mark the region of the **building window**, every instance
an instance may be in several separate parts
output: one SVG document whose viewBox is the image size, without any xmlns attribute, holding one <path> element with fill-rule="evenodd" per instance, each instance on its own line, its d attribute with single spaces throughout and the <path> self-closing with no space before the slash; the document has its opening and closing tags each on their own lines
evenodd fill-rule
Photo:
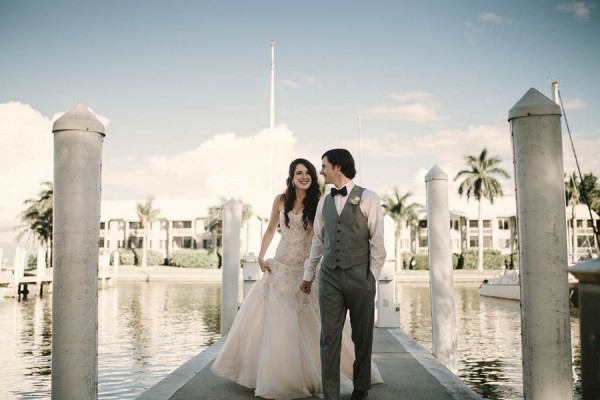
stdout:
<svg viewBox="0 0 600 400">
<path fill-rule="evenodd" d="M 106 223 L 104 222 L 100 222 L 100 229 L 103 230 L 105 229 L 106 225 Z"/>
<path fill-rule="evenodd" d="M 428 246 L 428 239 L 426 238 L 423 238 L 419 239 L 419 247 L 420 247 L 424 248 Z"/>
<path fill-rule="evenodd" d="M 105 248 L 105 238 L 99 238 L 99 247 L 101 248 Z"/>
<path fill-rule="evenodd" d="M 472 228 L 477 228 L 478 226 L 478 221 L 476 220 L 469 220 L 469 227 Z"/>
<path fill-rule="evenodd" d="M 577 241 L 577 246 L 580 248 L 591 248 L 595 247 L 595 238 L 593 235 L 585 236 L 579 236 L 578 234 Z"/>
<path fill-rule="evenodd" d="M 121 230 L 121 232 L 124 228 L 124 222 L 122 221 L 110 221 L 109 224 L 109 229 L 112 230 Z"/>
<path fill-rule="evenodd" d="M 499 219 L 498 222 L 498 229 L 501 230 L 508 230 L 509 228 L 509 221 L 506 219 Z"/>
<path fill-rule="evenodd" d="M 129 229 L 142 229 L 141 222 L 137 221 L 133 221 L 128 223 L 129 225 Z"/>
<path fill-rule="evenodd" d="M 469 243 L 469 247 L 472 248 L 477 248 L 478 246 L 478 238 L 470 238 Z"/>
<path fill-rule="evenodd" d="M 143 238 L 131 237 L 130 237 L 128 241 L 128 247 L 131 248 L 140 248 L 140 250 L 143 246 Z"/>
<path fill-rule="evenodd" d="M 498 242 L 498 248 L 501 249 L 507 249 L 510 247 L 510 243 L 509 239 L 499 239 Z"/>
<path fill-rule="evenodd" d="M 173 221 L 173 228 L 176 229 L 190 229 L 192 225 L 192 222 L 190 221 Z"/>
<path fill-rule="evenodd" d="M 420 220 L 418 224 L 419 228 L 427 228 L 427 220 Z M 427 247 L 425 246 L 420 246 L 423 247 Z"/>
<path fill-rule="evenodd" d="M 193 242 L 193 241 L 192 237 L 174 237 L 173 239 L 173 243 L 175 248 L 192 248 Z"/>
<path fill-rule="evenodd" d="M 482 221 L 483 223 L 483 228 L 491 228 L 491 220 L 484 220 Z"/>
<path fill-rule="evenodd" d="M 459 230 L 459 221 L 457 220 L 451 220 L 450 223 L 450 228 L 454 230 Z"/>
</svg>

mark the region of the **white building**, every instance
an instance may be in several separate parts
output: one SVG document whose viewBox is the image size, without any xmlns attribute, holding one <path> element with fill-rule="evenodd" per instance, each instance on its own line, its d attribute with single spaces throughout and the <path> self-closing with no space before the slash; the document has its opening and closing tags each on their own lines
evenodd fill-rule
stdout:
<svg viewBox="0 0 600 400">
<path fill-rule="evenodd" d="M 158 220 L 150 227 L 148 248 L 160 252 L 166 257 L 175 249 L 213 249 L 215 239 L 220 247 L 221 233 L 219 229 L 214 236 L 207 228 L 207 218 L 210 208 L 219 205 L 219 201 L 198 199 L 186 200 L 156 200 L 153 206 L 161 211 Z M 136 210 L 137 201 L 103 201 L 101 207 L 100 238 L 100 248 L 112 251 L 118 248 L 141 248 L 143 232 Z M 501 254 L 508 255 L 517 252 L 518 239 L 516 215 L 516 202 L 514 196 L 498 197 L 491 205 L 486 199 L 482 203 L 483 245 L 485 249 L 498 250 Z M 478 201 L 461 199 L 450 204 L 450 231 L 452 252 L 458 254 L 465 250 L 478 248 Z M 569 259 L 573 261 L 573 248 L 577 260 L 588 258 L 596 253 L 592 224 L 600 225 L 599 216 L 592 211 L 594 221 L 591 220 L 586 206 L 580 204 L 575 207 L 576 222 L 575 226 L 576 238 L 574 247 L 572 231 L 570 226 L 571 208 L 567 206 L 567 217 L 570 221 L 565 223 L 565 229 L 568 229 Z M 427 255 L 428 248 L 427 223 L 425 209 L 418 211 L 419 222 L 416 231 L 403 225 L 401 232 L 400 253 L 410 252 Z M 243 227 L 241 237 L 243 255 L 252 252 L 258 254 L 260 242 L 266 223 L 256 217 Z M 394 254 L 393 249 L 388 249 L 388 254 Z"/>
<path fill-rule="evenodd" d="M 509 255 L 517 252 L 518 240 L 516 209 L 516 200 L 514 196 L 497 197 L 492 205 L 485 199 L 482 203 L 483 249 L 496 250 L 505 255 Z M 478 202 L 473 199 L 467 201 L 463 199 L 450 205 L 450 231 L 452 252 L 458 254 L 465 250 L 478 248 Z M 596 254 L 593 224 L 600 228 L 600 217 L 592 210 L 593 220 L 591 219 L 586 205 L 578 204 L 575 210 L 576 219 L 575 228 L 576 239 L 573 247 L 573 231 L 570 226 L 571 212 L 570 206 L 566 208 L 568 221 L 565 226 L 569 243 L 569 259 L 573 261 L 573 248 L 577 260 L 586 259 Z M 418 227 L 414 233 L 410 227 L 403 227 L 401 234 L 401 252 L 413 252 L 419 254 L 428 254 L 428 242 L 426 212 L 424 208 L 418 211 Z"/>
<path fill-rule="evenodd" d="M 200 248 L 209 249 L 213 246 L 211 232 L 206 228 L 207 218 L 210 207 L 218 206 L 218 202 L 198 199 L 188 200 L 156 200 L 152 205 L 160 211 L 158 219 L 150 225 L 147 248 L 161 252 L 166 258 L 173 250 L 182 249 L 196 249 Z M 111 251 L 120 248 L 142 248 L 143 230 L 137 214 L 137 201 L 103 201 L 101 205 L 100 230 L 100 248 Z M 220 232 L 217 232 L 216 238 L 220 238 Z"/>
</svg>

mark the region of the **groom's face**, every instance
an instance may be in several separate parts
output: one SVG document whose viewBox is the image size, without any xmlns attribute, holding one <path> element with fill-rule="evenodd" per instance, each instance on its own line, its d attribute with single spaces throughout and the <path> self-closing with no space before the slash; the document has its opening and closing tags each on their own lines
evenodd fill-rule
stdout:
<svg viewBox="0 0 600 400">
<path fill-rule="evenodd" d="M 337 177 L 341 174 L 339 165 L 333 166 L 328 159 L 326 155 L 322 160 L 322 168 L 320 173 L 324 178 L 325 184 L 331 184 L 335 182 Z"/>
</svg>

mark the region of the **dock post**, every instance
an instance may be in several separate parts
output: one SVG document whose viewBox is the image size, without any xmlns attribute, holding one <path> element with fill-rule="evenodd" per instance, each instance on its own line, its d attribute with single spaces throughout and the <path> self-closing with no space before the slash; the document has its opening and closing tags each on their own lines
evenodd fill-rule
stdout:
<svg viewBox="0 0 600 400">
<path fill-rule="evenodd" d="M 15 255 L 13 263 L 13 287 L 14 297 L 20 298 L 19 290 L 20 288 L 20 283 L 24 276 L 24 268 L 23 264 L 25 260 L 26 255 L 24 249 L 18 246 L 15 251 Z"/>
<path fill-rule="evenodd" d="M 223 254 L 222 277 L 221 322 L 221 335 L 223 336 L 228 333 L 235 318 L 238 307 L 238 292 L 240 265 L 240 249 L 241 219 L 242 205 L 233 198 L 223 205 L 222 211 L 223 233 Z"/>
<path fill-rule="evenodd" d="M 456 375 L 458 371 L 457 342 L 453 279 L 450 229 L 450 216 L 448 196 L 448 176 L 440 167 L 434 166 L 425 177 L 426 188 L 427 208 L 429 267 L 432 314 L 432 354 L 451 371 Z"/>
<path fill-rule="evenodd" d="M 524 397 L 529 400 L 567 400 L 573 397 L 572 380 L 571 337 L 569 314 L 569 299 L 567 269 L 568 257 L 565 223 L 566 219 L 564 188 L 564 177 L 560 109 L 557 104 L 532 87 L 509 111 L 508 119 L 511 129 L 515 174 L 520 264 L 521 320 Z"/>
<path fill-rule="evenodd" d="M 113 277 L 116 286 L 116 284 L 118 280 L 119 270 L 119 252 L 117 251 L 115 251 L 113 255 Z"/>
<path fill-rule="evenodd" d="M 40 247 L 37 252 L 37 263 L 36 278 L 36 282 L 38 286 L 39 292 L 39 296 L 42 297 L 43 295 L 43 281 L 45 277 L 46 273 L 46 251 Z"/>
<path fill-rule="evenodd" d="M 54 282 L 52 312 L 52 323 L 53 327 L 51 393 L 52 400 L 66 399 L 97 400 L 97 350 L 98 298 L 98 252 L 100 213 L 102 146 L 106 128 L 82 104 L 78 104 L 53 123 L 54 142 L 54 237 L 53 246 Z"/>
<path fill-rule="evenodd" d="M 243 284 L 243 299 L 245 299 L 247 295 L 255 284 L 261 277 L 262 275 L 258 261 L 257 256 L 252 252 L 251 252 L 242 258 Z"/>
<path fill-rule="evenodd" d="M 597 307 L 600 302 L 600 258 L 596 258 L 578 263 L 570 268 L 571 273 L 579 280 L 578 286 L 579 300 L 581 351 L 582 400 L 590 400 L 600 398 L 600 366 L 598 362 L 600 358 L 599 334 L 600 330 L 600 309 Z"/>
</svg>

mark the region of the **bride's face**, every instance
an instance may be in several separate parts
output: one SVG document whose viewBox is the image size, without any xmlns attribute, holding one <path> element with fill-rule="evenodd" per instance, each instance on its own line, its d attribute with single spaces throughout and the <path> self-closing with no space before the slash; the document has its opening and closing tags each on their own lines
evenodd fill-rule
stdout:
<svg viewBox="0 0 600 400">
<path fill-rule="evenodd" d="M 298 189 L 303 190 L 308 190 L 312 182 L 312 179 L 307 168 L 302 164 L 298 164 L 295 169 L 293 179 L 294 186 Z"/>
</svg>

